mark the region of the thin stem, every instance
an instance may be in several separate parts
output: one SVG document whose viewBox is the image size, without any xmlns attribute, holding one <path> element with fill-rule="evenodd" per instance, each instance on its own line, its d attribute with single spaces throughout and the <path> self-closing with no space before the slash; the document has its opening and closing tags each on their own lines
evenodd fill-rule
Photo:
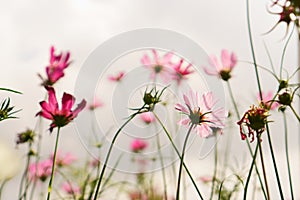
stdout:
<svg viewBox="0 0 300 200">
<path fill-rule="evenodd" d="M 256 145 L 256 146 L 253 157 L 252 161 L 248 174 L 246 181 L 246 183 L 244 189 L 244 195 L 243 199 L 246 200 L 247 196 L 247 191 L 251 176 L 253 168 L 253 167 L 255 164 L 255 162 L 258 150 L 258 145 Z"/>
<path fill-rule="evenodd" d="M 60 131 L 60 127 L 58 127 L 57 132 L 57 134 L 56 139 L 54 152 L 53 157 L 53 161 L 52 166 L 51 175 L 49 183 L 48 188 L 47 200 L 50 200 L 51 193 L 52 189 L 52 185 L 54 177 L 54 173 L 56 165 L 56 157 L 58 144 Z"/>
<path fill-rule="evenodd" d="M 115 134 L 110 145 L 108 152 L 106 155 L 106 158 L 103 165 L 101 172 L 99 176 L 99 180 L 98 181 L 94 198 L 94 200 L 96 200 L 98 195 L 101 184 L 105 171 L 113 146 L 119 134 L 126 125 L 139 113 L 135 113 L 131 115 L 128 119 L 118 130 Z"/>
<path fill-rule="evenodd" d="M 229 81 L 227 81 L 227 84 L 231 100 L 234 107 L 235 112 L 238 119 L 240 119 L 241 118 L 239 112 L 235 99 L 233 95 L 232 89 Z M 264 195 L 265 199 L 267 199 L 267 197 L 263 184 L 262 180 L 260 176 L 260 174 L 257 167 L 256 163 L 254 162 L 255 169 L 258 176 L 261 187 L 262 190 Z M 249 142 L 247 138 L 246 142 L 247 146 L 252 158 L 254 157 L 254 155 Z M 246 189 L 247 190 L 248 185 L 247 183 L 245 187 Z"/>
<path fill-rule="evenodd" d="M 283 112 L 284 127 L 285 137 L 285 145 L 286 155 L 286 159 L 288 171 L 289 181 L 290 187 L 290 191 L 292 200 L 294 200 L 293 188 L 291 172 L 289 158 L 288 140 L 288 134 L 287 125 L 287 121 L 285 112 Z"/>
<path fill-rule="evenodd" d="M 1 183 L 0 190 L 0 200 L 1 200 L 1 197 L 3 189 L 5 185 L 8 181 L 7 179 L 5 180 Z"/>
<path fill-rule="evenodd" d="M 263 173 L 265 184 L 265 186 L 267 194 L 267 198 L 270 199 L 270 197 L 268 185 L 266 173 L 264 162 L 263 154 L 261 145 L 261 141 L 260 136 L 257 136 L 257 140 L 259 148 L 260 155 L 262 168 L 263 169 Z M 259 134 L 258 132 L 257 134 Z"/>
<path fill-rule="evenodd" d="M 281 58 L 280 71 L 280 80 L 282 80 L 282 75 L 283 67 L 284 59 L 287 47 L 291 38 L 293 34 L 293 31 L 295 27 L 295 25 L 294 25 L 289 37 L 288 38 L 284 46 Z"/>
<path fill-rule="evenodd" d="M 218 155 L 217 140 L 217 136 L 215 136 L 215 142 L 214 157 L 214 169 L 212 181 L 212 185 L 211 189 L 210 200 L 214 199 L 213 198 L 215 184 L 216 180 L 217 168 Z"/>
<path fill-rule="evenodd" d="M 164 163 L 163 158 L 161 151 L 160 147 L 161 148 L 160 142 L 159 135 L 157 135 L 157 145 L 158 151 L 160 162 L 162 169 L 163 183 L 164 187 L 163 185 L 164 189 L 164 199 L 167 200 L 167 186 L 166 179 L 166 175 L 164 167 Z"/>
<path fill-rule="evenodd" d="M 247 21 L 249 38 L 250 42 L 251 49 L 255 71 L 258 88 L 260 97 L 260 100 L 263 101 L 262 92 L 259 76 L 258 71 L 258 66 L 257 66 L 255 54 L 254 49 L 254 44 L 253 44 L 251 28 L 250 21 L 249 4 L 249 0 L 246 0 Z M 278 186 L 281 198 L 282 199 L 284 199 L 283 195 L 280 181 L 276 163 L 275 156 L 274 154 L 269 131 L 268 124 L 266 125 L 267 129 L 267 133 L 269 145 L 272 157 L 273 164 L 276 176 Z"/>
<path fill-rule="evenodd" d="M 153 112 L 153 113 L 155 117 L 158 121 L 161 126 L 166 134 L 170 142 L 176 153 L 179 158 L 180 160 L 181 158 L 181 156 L 179 151 L 173 141 L 169 133 L 164 125 L 160 119 L 156 114 L 156 113 Z M 197 193 L 201 200 L 203 200 L 203 198 L 196 184 L 196 183 L 193 178 L 186 165 L 184 161 L 183 162 L 183 166 L 185 169 L 190 179 L 191 180 L 194 187 L 196 189 Z"/>
<path fill-rule="evenodd" d="M 21 179 L 19 190 L 19 198 L 17 199 L 21 200 L 24 196 L 24 199 L 26 199 L 26 195 L 28 187 L 27 184 L 28 186 L 28 169 L 30 161 L 31 156 L 30 153 L 32 144 L 30 141 L 29 145 L 29 149 L 27 154 L 27 158 L 24 172 Z M 25 179 L 26 179 L 25 188 L 26 188 L 23 194 L 22 195 L 23 189 L 23 184 Z"/>
<path fill-rule="evenodd" d="M 190 135 L 191 131 L 193 127 L 194 126 L 196 125 L 192 124 L 191 124 L 184 141 L 181 157 L 180 162 L 179 170 L 178 174 L 177 189 L 176 196 L 176 200 L 179 200 L 180 198 L 180 186 L 182 169 L 185 153 L 185 151 L 188 139 Z"/>
<path fill-rule="evenodd" d="M 269 127 L 267 122 L 266 126 L 267 136 L 270 149 L 272 160 L 273 164 L 276 177 L 278 188 L 280 193 L 281 199 L 284 199 L 283 193 L 282 189 L 279 175 L 276 162 L 275 158 L 275 154 L 274 153 L 271 139 Z"/>
<path fill-rule="evenodd" d="M 299 122 L 300 122 L 300 118 L 296 111 L 295 110 L 291 104 L 290 106 L 289 106 L 296 117 Z"/>
<path fill-rule="evenodd" d="M 256 78 L 259 92 L 260 99 L 262 102 L 263 98 L 262 95 L 262 91 L 261 87 L 260 80 L 258 72 L 258 68 L 257 64 L 256 59 L 254 48 L 254 43 L 253 43 L 251 27 L 250 22 L 250 13 L 249 4 L 249 0 L 246 0 L 246 5 L 247 21 L 248 32 L 250 44 L 252 56 L 253 62 L 254 65 Z"/>
</svg>

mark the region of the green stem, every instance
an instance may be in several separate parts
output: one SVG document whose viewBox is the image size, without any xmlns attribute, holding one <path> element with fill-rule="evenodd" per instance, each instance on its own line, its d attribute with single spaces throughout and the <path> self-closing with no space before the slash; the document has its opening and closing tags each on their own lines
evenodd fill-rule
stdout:
<svg viewBox="0 0 300 200">
<path fill-rule="evenodd" d="M 180 198 L 180 188 L 181 176 L 183 164 L 185 153 L 185 151 L 188 139 L 190 135 L 192 129 L 195 124 L 191 124 L 184 141 L 181 157 L 180 162 L 179 170 L 178 174 L 177 189 L 176 196 L 176 200 L 179 200 Z"/>
<path fill-rule="evenodd" d="M 1 197 L 3 189 L 8 180 L 7 179 L 5 180 L 1 183 L 0 190 L 0 200 L 1 200 Z"/>
<path fill-rule="evenodd" d="M 248 174 L 246 181 L 246 183 L 244 189 L 244 195 L 243 199 L 246 200 L 247 196 L 247 191 L 251 176 L 253 168 L 254 167 L 257 154 L 258 150 L 258 144 L 257 144 L 255 149 L 252 161 Z"/>
<path fill-rule="evenodd" d="M 113 146 L 119 134 L 126 125 L 139 113 L 135 113 L 131 115 L 128 119 L 118 130 L 115 134 L 110 145 L 108 152 L 106 155 L 106 158 L 103 165 L 101 172 L 99 176 L 99 180 L 98 181 L 94 198 L 94 200 L 96 200 L 98 195 L 101 184 L 105 171 Z"/>
<path fill-rule="evenodd" d="M 286 115 L 283 111 L 284 126 L 285 138 L 285 145 L 286 155 L 286 159 L 288 171 L 289 180 L 290 188 L 291 196 L 292 200 L 294 200 L 293 188 L 292 179 L 290 165 L 289 159 L 288 142 L 288 137 L 287 122 Z"/>
<path fill-rule="evenodd" d="M 239 112 L 235 99 L 233 95 L 232 89 L 229 81 L 227 81 L 227 84 L 231 100 L 234 107 L 235 112 L 238 119 L 242 118 L 241 117 L 239 113 Z M 256 163 L 254 162 L 255 169 L 258 176 L 261 187 L 264 195 L 265 199 L 267 199 L 267 197 L 263 184 L 260 174 L 257 167 Z M 247 138 L 246 142 L 247 146 L 252 158 L 253 158 L 254 155 L 249 142 Z M 248 187 L 248 185 L 245 186 Z"/>
<path fill-rule="evenodd" d="M 164 167 L 164 163 L 163 158 L 161 151 L 160 147 L 161 148 L 160 142 L 159 135 L 157 135 L 157 145 L 158 151 L 160 162 L 162 169 L 163 183 L 164 187 L 163 185 L 164 189 L 164 199 L 168 200 L 167 199 L 167 186 L 166 179 L 166 175 Z"/>
<path fill-rule="evenodd" d="M 268 185 L 266 173 L 264 162 L 263 154 L 261 144 L 261 140 L 259 135 L 258 134 L 260 133 L 257 133 L 258 136 L 257 137 L 260 155 L 262 168 L 263 169 L 263 173 L 265 184 L 265 186 L 267 194 L 267 198 L 270 199 L 270 197 Z"/>
<path fill-rule="evenodd" d="M 270 149 L 272 160 L 273 164 L 276 177 L 278 188 L 280 193 L 281 199 L 284 199 L 283 193 L 282 189 L 279 175 L 276 162 L 275 155 L 273 149 L 270 133 L 269 127 L 267 122 L 266 126 L 267 136 Z"/>
<path fill-rule="evenodd" d="M 6 88 L 0 88 L 0 90 L 7 91 L 19 94 L 23 94 L 21 92 L 14 90 Z"/>
<path fill-rule="evenodd" d="M 250 13 L 249 4 L 249 0 L 246 0 L 246 5 L 247 21 L 248 32 L 250 44 L 252 57 L 255 70 L 255 72 L 258 88 L 261 102 L 263 99 L 262 94 L 261 83 L 260 85 L 260 80 L 258 72 L 258 68 L 256 60 L 256 58 L 254 50 L 254 43 L 253 43 L 251 27 L 250 22 Z"/>
<path fill-rule="evenodd" d="M 213 198 L 215 183 L 216 182 L 217 168 L 218 155 L 217 142 L 217 136 L 215 136 L 215 142 L 216 146 L 215 144 L 214 155 L 214 169 L 212 181 L 212 185 L 211 189 L 210 200 L 214 199 Z"/>
<path fill-rule="evenodd" d="M 250 43 L 252 56 L 255 69 L 256 78 L 259 92 L 260 96 L 260 100 L 263 101 L 262 95 L 262 91 L 260 81 L 258 72 L 258 68 L 255 55 L 254 48 L 254 44 L 253 44 L 251 28 L 250 21 L 249 4 L 249 0 L 246 0 L 246 4 L 247 20 L 248 31 Z M 282 199 L 284 199 L 283 195 L 280 181 L 278 172 L 275 158 L 271 141 L 271 139 L 269 131 L 268 124 L 266 125 L 267 129 L 267 133 L 269 145 L 272 157 L 273 164 L 276 176 L 278 186 L 281 198 Z"/>
<path fill-rule="evenodd" d="M 180 160 L 181 158 L 181 156 L 179 151 L 173 141 L 169 133 L 166 128 L 162 122 L 156 114 L 156 113 L 153 112 L 153 113 L 155 117 L 158 121 L 160 125 L 161 125 L 163 129 L 166 134 L 166 135 L 171 143 L 171 144 L 174 149 L 176 153 Z M 193 178 L 186 165 L 184 161 L 183 162 L 183 166 L 185 169 L 190 179 L 191 180 L 193 185 L 197 192 L 197 193 L 201 200 L 203 200 L 203 198 L 196 184 L 196 183 Z"/>
<path fill-rule="evenodd" d="M 300 118 L 296 111 L 295 110 L 291 104 L 290 106 L 289 106 L 294 114 L 300 123 Z"/>
<path fill-rule="evenodd" d="M 53 161 L 52 166 L 51 175 L 49 183 L 48 188 L 47 200 L 50 200 L 51 193 L 52 189 L 52 185 L 54 177 L 54 173 L 56 165 L 56 157 L 58 144 L 60 131 L 60 127 L 58 127 L 56 139 L 54 152 L 53 157 Z"/>
<path fill-rule="evenodd" d="M 17 199 L 21 200 L 24 197 L 25 200 L 26 198 L 28 186 L 28 170 L 29 165 L 31 156 L 30 154 L 32 143 L 29 143 L 29 149 L 27 154 L 27 158 L 24 172 L 21 179 L 19 190 L 19 198 Z M 25 185 L 25 189 L 24 193 L 23 190 L 23 184 L 25 179 L 26 179 Z M 23 194 L 22 195 L 22 191 L 23 193 Z"/>
</svg>

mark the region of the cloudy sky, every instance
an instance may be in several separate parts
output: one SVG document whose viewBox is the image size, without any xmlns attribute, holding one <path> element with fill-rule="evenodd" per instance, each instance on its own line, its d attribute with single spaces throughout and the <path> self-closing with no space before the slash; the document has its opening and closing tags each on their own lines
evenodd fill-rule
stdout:
<svg viewBox="0 0 300 200">
<path fill-rule="evenodd" d="M 12 103 L 23 110 L 17 114 L 21 119 L 6 121 L 1 123 L 0 139 L 13 147 L 16 133 L 35 126 L 37 120 L 34 116 L 39 109 L 38 102 L 44 98 L 44 90 L 39 85 L 40 81 L 37 75 L 39 73 L 43 74 L 49 58 L 49 49 L 52 44 L 60 50 L 69 50 L 72 55 L 72 67 L 68 68 L 66 79 L 59 83 L 58 87 L 68 92 L 73 93 L 78 74 L 84 62 L 93 50 L 112 37 L 125 32 L 142 28 L 155 28 L 172 30 L 188 37 L 200 46 L 209 54 L 220 54 L 221 49 L 225 48 L 235 52 L 238 57 L 239 63 L 233 74 L 234 78 L 232 84 L 241 110 L 247 109 L 255 100 L 257 91 L 253 67 L 241 61 L 252 61 L 247 29 L 246 16 L 246 2 L 239 0 L 216 1 L 190 0 L 151 0 L 70 0 L 36 1 L 32 0 L 22 1 L 8 1 L 0 0 L 0 21 L 1 29 L 0 34 L 1 76 L 0 87 L 7 87 L 21 91 L 23 95 L 11 95 Z M 275 67 L 278 72 L 284 41 L 285 28 L 282 23 L 271 34 L 263 35 L 278 21 L 278 16 L 271 15 L 265 10 L 270 1 L 264 0 L 250 1 L 250 12 L 252 29 L 258 63 L 264 66 L 271 66 L 263 43 L 268 47 Z M 292 165 L 295 177 L 299 177 L 298 167 L 299 163 L 298 146 L 299 136 L 299 129 L 293 116 L 289 113 L 290 133 L 298 136 L 290 136 L 291 142 L 291 156 L 295 161 Z M 282 173 L 283 183 L 287 183 L 283 146 L 283 138 L 282 131 L 272 131 L 274 143 Z M 297 38 L 295 33 L 287 49 L 284 66 L 290 75 L 296 68 L 297 58 Z M 72 149 L 73 144 L 80 144 L 78 137 L 74 133 L 71 137 L 62 139 L 65 148 L 78 154 L 84 151 L 83 147 Z M 277 86 L 275 79 L 261 70 L 263 90 L 275 90 Z M 235 158 L 240 159 L 247 151 L 244 143 L 239 140 L 238 129 L 233 130 L 237 132 L 234 139 L 235 143 L 233 150 L 244 148 L 244 152 L 236 153 Z M 281 122 L 282 118 L 278 113 L 273 116 L 281 123 L 272 126 L 277 130 L 282 130 Z M 48 152 L 53 147 L 53 142 L 44 142 L 44 151 Z M 274 197 L 278 196 L 274 181 L 270 181 Z M 265 157 L 270 170 L 272 169 L 270 155 L 266 153 Z M 212 159 L 208 157 L 205 166 L 210 166 Z M 22 157 L 25 148 L 21 147 L 18 152 Z M 204 169 L 199 174 L 209 173 L 210 169 Z M 6 190 L 10 191 L 15 186 L 11 183 Z M 274 177 L 273 171 L 269 170 L 270 180 Z M 66 128 L 66 132 L 74 132 L 74 128 Z M 14 198 L 14 194 L 5 194 L 7 198 Z M 295 180 L 295 188 L 299 187 L 299 180 Z M 6 97 L 7 93 L 1 92 L 1 98 Z M 285 193 L 288 194 L 288 187 L 284 187 Z M 49 136 L 49 141 L 53 141 L 54 137 Z M 266 152 L 268 152 L 268 146 L 264 145 Z M 198 170 L 196 165 L 193 169 Z"/>
</svg>

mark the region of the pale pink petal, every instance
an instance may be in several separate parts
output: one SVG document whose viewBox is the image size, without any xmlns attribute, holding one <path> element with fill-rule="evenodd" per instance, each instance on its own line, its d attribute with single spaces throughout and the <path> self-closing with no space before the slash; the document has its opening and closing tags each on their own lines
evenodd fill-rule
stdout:
<svg viewBox="0 0 300 200">
<path fill-rule="evenodd" d="M 229 68 L 231 65 L 231 57 L 228 51 L 229 50 L 225 50 L 225 49 L 221 51 L 221 61 L 224 69 L 225 68 Z"/>
<path fill-rule="evenodd" d="M 153 64 L 150 59 L 148 55 L 146 54 L 142 57 L 141 62 L 142 64 L 146 66 L 151 66 Z"/>
<path fill-rule="evenodd" d="M 83 110 L 86 105 L 86 101 L 84 100 L 82 100 L 81 103 L 79 103 L 77 107 L 73 112 L 73 118 L 77 117 L 78 113 Z"/>
</svg>

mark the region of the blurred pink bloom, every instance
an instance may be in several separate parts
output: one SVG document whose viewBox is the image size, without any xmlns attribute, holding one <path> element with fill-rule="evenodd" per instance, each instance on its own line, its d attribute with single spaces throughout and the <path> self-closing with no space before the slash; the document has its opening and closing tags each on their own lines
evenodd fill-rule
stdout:
<svg viewBox="0 0 300 200">
<path fill-rule="evenodd" d="M 31 180 L 38 179 L 42 181 L 45 181 L 49 176 L 50 178 L 52 167 L 52 160 L 48 159 L 47 160 L 41 161 L 37 163 L 31 163 L 28 168 L 29 176 L 29 177 Z"/>
<path fill-rule="evenodd" d="M 70 122 L 75 118 L 76 118 L 79 112 L 84 108 L 86 104 L 86 100 L 82 100 L 75 110 L 71 110 L 75 102 L 75 98 L 71 95 L 66 93 L 63 94 L 62 101 L 62 106 L 60 110 L 59 108 L 54 88 L 50 87 L 47 86 L 46 88 L 48 92 L 48 102 L 44 101 L 40 102 L 42 109 L 41 111 L 36 114 L 39 115 L 47 119 L 52 120 L 52 122 L 50 126 L 50 132 L 52 132 L 55 127 L 62 127 L 66 125 Z"/>
<path fill-rule="evenodd" d="M 201 176 L 199 179 L 201 182 L 206 183 L 212 182 L 212 177 L 210 176 Z"/>
<path fill-rule="evenodd" d="M 174 65 L 173 64 L 174 73 L 172 75 L 172 79 L 177 81 L 178 85 L 180 84 L 182 80 L 187 78 L 187 74 L 188 75 L 194 72 L 194 71 L 190 69 L 192 66 L 193 65 L 189 63 L 186 67 L 183 67 L 182 65 L 184 60 L 182 58 L 179 63 Z"/>
<path fill-rule="evenodd" d="M 273 97 L 273 92 L 271 91 L 270 90 L 267 94 L 263 92 L 262 93 L 263 102 L 261 102 L 263 107 L 267 108 L 265 109 L 275 110 L 279 105 L 276 101 L 272 101 L 274 96 Z M 260 100 L 260 96 L 258 93 L 257 98 L 259 102 Z M 271 104 L 271 108 L 270 106 Z"/>
<path fill-rule="evenodd" d="M 136 191 L 132 191 L 127 195 L 129 195 L 129 199 L 132 200 L 148 200 L 148 198 L 146 194 L 142 194 L 142 192 Z"/>
<path fill-rule="evenodd" d="M 112 75 L 108 77 L 109 80 L 114 82 L 118 82 L 121 81 L 125 74 L 125 72 L 121 71 L 123 72 L 120 72 L 116 75 Z"/>
<path fill-rule="evenodd" d="M 48 66 L 46 68 L 47 79 L 45 80 L 43 80 L 43 85 L 47 85 L 50 86 L 57 82 L 58 80 L 64 76 L 64 69 L 65 69 L 69 66 L 70 62 L 69 63 L 70 53 L 68 52 L 63 52 L 57 55 L 55 55 L 55 49 L 52 45 L 51 47 L 50 52 L 50 62 Z"/>
<path fill-rule="evenodd" d="M 95 158 L 96 159 L 91 160 L 90 162 L 90 166 L 93 167 L 98 167 L 100 163 L 100 160 Z"/>
<path fill-rule="evenodd" d="M 99 99 L 95 98 L 93 102 L 93 103 L 88 106 L 88 109 L 92 111 L 96 109 L 97 108 L 102 107 L 104 105 L 103 102 L 102 103 Z"/>
<path fill-rule="evenodd" d="M 62 155 L 60 151 L 57 151 L 56 158 L 56 165 L 59 167 L 67 166 L 71 164 L 76 160 L 78 159 L 74 156 L 74 155 L 70 153 L 66 153 L 65 155 Z M 50 157 L 51 160 L 53 160 L 53 153 Z"/>
<path fill-rule="evenodd" d="M 62 185 L 62 189 L 68 194 L 74 195 L 79 194 L 80 194 L 81 190 L 79 186 L 75 185 L 72 185 L 72 184 L 68 182 L 64 182 Z"/>
<path fill-rule="evenodd" d="M 150 78 L 153 80 L 155 80 L 158 74 L 166 84 L 170 80 L 171 79 L 171 75 L 173 70 L 172 67 L 175 64 L 172 64 L 171 60 L 173 55 L 174 54 L 170 52 L 165 54 L 164 56 L 160 58 L 156 50 L 154 49 L 152 50 L 153 56 L 153 60 L 151 60 L 149 56 L 146 54 L 142 57 L 141 62 L 145 67 L 151 70 Z"/>
<path fill-rule="evenodd" d="M 225 112 L 223 108 L 215 108 L 217 102 L 213 98 L 212 92 L 208 92 L 203 94 L 201 98 L 199 96 L 197 92 L 190 91 L 187 96 L 183 94 L 184 104 L 176 104 L 174 108 L 181 112 L 186 116 L 178 123 L 186 126 L 193 125 L 195 130 L 201 137 L 207 137 L 213 133 L 212 128 L 224 128 L 223 120 L 225 119 Z"/>
<path fill-rule="evenodd" d="M 229 80 L 231 77 L 231 72 L 235 66 L 237 62 L 237 59 L 235 53 L 232 52 L 231 55 L 228 51 L 228 50 L 223 49 L 221 52 L 221 64 L 219 63 L 217 58 L 214 55 L 210 56 L 209 63 L 210 63 L 210 67 L 204 67 L 204 71 L 209 75 L 219 76 L 219 77 L 225 81 Z"/>
<path fill-rule="evenodd" d="M 131 143 L 131 149 L 132 151 L 137 153 L 138 152 L 143 151 L 146 147 L 147 149 L 148 143 L 142 140 L 138 139 L 134 139 Z"/>
<path fill-rule="evenodd" d="M 146 122 L 144 123 L 149 124 L 155 121 L 156 120 L 154 114 L 151 112 L 144 112 L 139 115 L 143 122 Z"/>
</svg>

